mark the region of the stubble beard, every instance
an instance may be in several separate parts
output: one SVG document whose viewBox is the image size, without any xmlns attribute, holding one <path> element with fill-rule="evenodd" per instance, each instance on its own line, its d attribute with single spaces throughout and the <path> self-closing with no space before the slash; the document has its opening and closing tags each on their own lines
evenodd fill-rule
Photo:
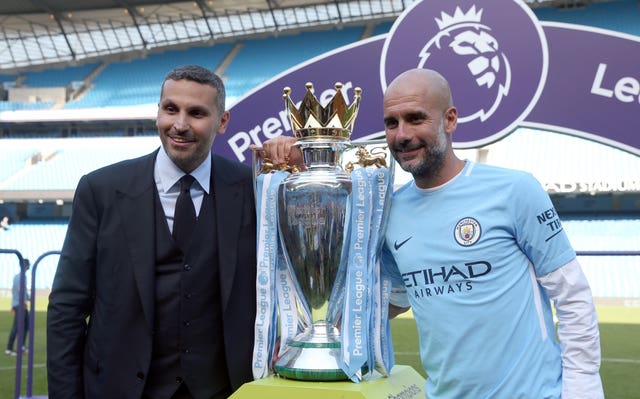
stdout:
<svg viewBox="0 0 640 399">
<path fill-rule="evenodd" d="M 430 180 L 438 176 L 444 165 L 447 145 L 446 134 L 444 130 L 444 124 L 441 124 L 436 139 L 431 143 L 424 142 L 423 150 L 420 161 L 416 163 L 405 162 L 398 160 L 399 163 L 402 169 L 409 173 L 411 173 L 415 180 L 417 178 Z"/>
<path fill-rule="evenodd" d="M 165 135 L 162 144 L 164 147 L 166 153 L 174 164 L 185 173 L 189 173 L 196 169 L 206 158 L 213 144 L 216 135 L 214 135 L 210 143 L 205 143 L 197 141 L 194 144 L 196 148 L 190 149 L 182 149 L 172 146 L 170 135 Z"/>
</svg>

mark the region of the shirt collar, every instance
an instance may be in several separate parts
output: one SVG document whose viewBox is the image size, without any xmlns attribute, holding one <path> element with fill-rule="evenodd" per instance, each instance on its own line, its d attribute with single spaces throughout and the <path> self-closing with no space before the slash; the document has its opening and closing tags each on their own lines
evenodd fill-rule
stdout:
<svg viewBox="0 0 640 399">
<path fill-rule="evenodd" d="M 155 169 L 156 180 L 158 180 L 164 192 L 171 190 L 185 173 L 173 163 L 162 146 L 161 146 L 156 160 Z M 195 170 L 190 173 L 196 180 L 202 189 L 208 194 L 210 190 L 211 164 L 211 152 L 209 152 L 206 158 Z"/>
</svg>

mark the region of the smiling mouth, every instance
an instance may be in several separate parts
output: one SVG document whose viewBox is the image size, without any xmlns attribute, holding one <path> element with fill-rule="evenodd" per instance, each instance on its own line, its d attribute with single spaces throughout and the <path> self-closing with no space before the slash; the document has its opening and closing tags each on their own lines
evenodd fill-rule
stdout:
<svg viewBox="0 0 640 399">
<path fill-rule="evenodd" d="M 423 147 L 419 146 L 417 147 L 398 147 L 394 148 L 394 151 L 398 154 L 404 154 L 409 155 L 413 154 Z"/>
<path fill-rule="evenodd" d="M 190 139 L 185 137 L 179 136 L 175 136 L 171 135 L 173 136 L 169 136 L 172 141 L 176 143 L 182 144 L 183 143 L 189 143 L 194 141 Z"/>
</svg>

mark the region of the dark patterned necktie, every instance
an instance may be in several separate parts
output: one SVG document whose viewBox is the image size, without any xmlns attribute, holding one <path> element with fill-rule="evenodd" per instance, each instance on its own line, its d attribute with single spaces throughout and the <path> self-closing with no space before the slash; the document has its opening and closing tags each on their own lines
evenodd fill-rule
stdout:
<svg viewBox="0 0 640 399">
<path fill-rule="evenodd" d="M 173 237 L 183 253 L 187 252 L 189 246 L 196 221 L 196 214 L 194 205 L 190 193 L 190 189 L 195 179 L 193 176 L 186 174 L 180 180 L 180 192 L 176 204 L 173 223 Z"/>
</svg>

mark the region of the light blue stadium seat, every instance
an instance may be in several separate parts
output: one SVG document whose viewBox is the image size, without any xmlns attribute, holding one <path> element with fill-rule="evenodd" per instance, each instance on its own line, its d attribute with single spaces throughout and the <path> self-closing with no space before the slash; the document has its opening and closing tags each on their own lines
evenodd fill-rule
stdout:
<svg viewBox="0 0 640 399">
<path fill-rule="evenodd" d="M 640 35 L 640 25 L 637 21 L 638 15 L 638 4 L 637 0 L 623 0 L 619 1 L 615 1 L 591 4 L 583 8 L 563 11 L 545 7 L 532 9 L 540 21 L 552 21 L 569 23 L 597 27 L 626 33 L 634 35 Z"/>
<path fill-rule="evenodd" d="M 70 66 L 60 69 L 50 69 L 42 71 L 29 72 L 24 74 L 25 78 L 23 82 L 27 87 L 65 87 L 73 81 L 82 81 L 100 64 L 94 63 L 90 63 L 80 66 Z"/>
<path fill-rule="evenodd" d="M 372 36 L 374 36 L 388 33 L 391 28 L 393 24 L 393 21 L 389 22 L 383 22 L 376 24 L 376 25 L 372 33 Z"/>
<path fill-rule="evenodd" d="M 233 46 L 228 43 L 223 44 L 217 44 L 211 47 L 196 47 L 183 50 L 173 50 L 149 55 L 144 59 L 109 64 L 93 81 L 93 88 L 81 99 L 67 103 L 63 108 L 83 108 L 125 106 L 148 104 L 156 104 L 159 100 L 161 83 L 169 70 L 178 66 L 188 64 L 197 64 L 214 70 Z"/>
<path fill-rule="evenodd" d="M 362 26 L 323 31 L 305 32 L 294 35 L 284 35 L 273 38 L 246 40 L 243 47 L 229 66 L 225 73 L 227 91 L 230 98 L 237 99 L 274 76 L 298 64 L 316 56 L 345 45 L 358 41 L 363 30 Z"/>
<path fill-rule="evenodd" d="M 54 102 L 46 101 L 27 102 L 9 101 L 0 101 L 0 111 L 6 111 L 27 110 L 31 110 L 50 109 L 54 104 Z"/>
<path fill-rule="evenodd" d="M 25 167 L 28 159 L 32 155 L 34 151 L 22 149 L 12 149 L 6 145 L 2 150 L 2 160 L 0 164 L 0 183 L 1 183 Z"/>
<path fill-rule="evenodd" d="M 37 163 L 22 171 L 19 177 L 12 180 L 4 186 L 3 190 L 74 190 L 81 176 L 101 167 L 126 159 L 134 158 L 148 153 L 159 147 L 160 142 L 157 136 L 144 136 L 142 137 L 127 137 L 119 138 L 115 137 L 62 139 L 48 141 L 46 145 L 39 144 L 33 148 L 36 152 L 45 147 L 50 151 L 55 151 L 55 155 L 48 160 Z"/>
<path fill-rule="evenodd" d="M 563 226 L 573 246 L 576 251 L 640 251 L 640 219 L 626 218 L 598 219 L 588 219 L 563 220 Z M 577 257 L 590 284 L 594 297 L 607 297 L 640 298 L 640 256 L 585 256 Z"/>
</svg>

